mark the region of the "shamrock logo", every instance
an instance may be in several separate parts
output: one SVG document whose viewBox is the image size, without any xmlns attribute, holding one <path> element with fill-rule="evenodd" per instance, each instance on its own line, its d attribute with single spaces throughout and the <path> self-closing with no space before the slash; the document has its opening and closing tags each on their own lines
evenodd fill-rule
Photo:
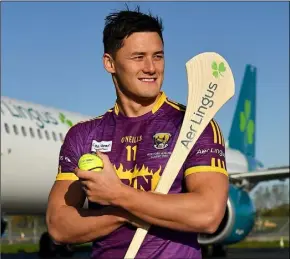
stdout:
<svg viewBox="0 0 290 259">
<path fill-rule="evenodd" d="M 66 124 L 70 127 L 74 125 L 73 124 L 72 121 L 71 121 L 65 118 L 67 117 L 62 113 L 59 113 L 59 117 L 60 121 L 64 124 Z"/>
<path fill-rule="evenodd" d="M 212 64 L 212 66 L 211 66 L 213 71 L 212 72 L 213 76 L 217 78 L 220 76 L 218 75 L 223 76 L 222 73 L 223 72 L 227 71 L 226 70 L 226 68 L 223 62 L 222 62 L 218 64 L 216 64 L 218 63 L 214 61 Z"/>
<path fill-rule="evenodd" d="M 243 110 L 240 114 L 240 128 L 241 132 L 245 132 L 246 130 L 246 143 L 248 144 L 252 144 L 253 142 L 253 138 L 255 129 L 254 125 L 254 121 L 250 119 L 251 111 L 251 103 L 249 100 L 245 100 L 244 107 L 244 112 Z"/>
</svg>

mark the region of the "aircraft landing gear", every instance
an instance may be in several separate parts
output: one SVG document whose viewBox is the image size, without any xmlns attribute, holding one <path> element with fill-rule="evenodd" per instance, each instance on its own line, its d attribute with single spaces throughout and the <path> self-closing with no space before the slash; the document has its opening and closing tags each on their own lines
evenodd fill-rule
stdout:
<svg viewBox="0 0 290 259">
<path fill-rule="evenodd" d="M 202 245 L 201 248 L 202 252 L 202 256 L 203 258 L 207 257 L 214 258 L 219 257 L 219 258 L 228 256 L 227 255 L 227 251 L 225 246 L 221 245 L 214 245 L 208 246 Z"/>
<path fill-rule="evenodd" d="M 201 245 L 201 248 L 202 258 L 204 258 L 209 255 L 209 251 L 208 246 Z"/>
<path fill-rule="evenodd" d="M 39 250 L 38 254 L 40 258 L 47 258 L 56 256 L 56 246 L 49 235 L 48 232 L 44 232 L 46 233 L 43 233 L 40 239 L 39 244 Z"/>
<path fill-rule="evenodd" d="M 49 232 L 46 232 L 42 234 L 42 235 L 39 242 L 39 250 L 38 254 L 39 258 L 48 258 L 55 257 L 58 255 L 60 255 L 62 257 L 72 257 L 74 252 L 71 245 L 59 245 L 55 244 L 48 233 Z"/>
<path fill-rule="evenodd" d="M 212 250 L 212 256 L 215 257 L 226 257 L 227 253 L 226 247 L 222 245 L 213 245 Z"/>
</svg>

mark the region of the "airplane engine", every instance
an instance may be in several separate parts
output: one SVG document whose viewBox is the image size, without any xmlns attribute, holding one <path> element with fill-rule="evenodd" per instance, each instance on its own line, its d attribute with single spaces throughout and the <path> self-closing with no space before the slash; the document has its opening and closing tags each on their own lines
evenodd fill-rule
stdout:
<svg viewBox="0 0 290 259">
<path fill-rule="evenodd" d="M 226 210 L 225 215 L 218 229 L 215 233 L 211 234 L 200 234 L 198 238 L 200 245 L 210 245 L 215 244 L 226 245 L 236 243 L 244 239 L 249 233 L 252 229 L 254 225 L 255 217 L 255 209 L 251 199 L 246 191 L 232 185 L 230 185 L 229 196 Z"/>
</svg>

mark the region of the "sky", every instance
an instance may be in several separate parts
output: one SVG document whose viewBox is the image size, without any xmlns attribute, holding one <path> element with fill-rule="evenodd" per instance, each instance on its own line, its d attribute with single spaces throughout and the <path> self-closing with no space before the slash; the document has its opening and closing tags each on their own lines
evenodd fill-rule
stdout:
<svg viewBox="0 0 290 259">
<path fill-rule="evenodd" d="M 164 26 L 165 56 L 166 69 L 163 89 L 170 99 L 186 104 L 187 98 L 187 83 L 185 63 L 194 56 L 202 52 L 213 51 L 219 53 L 228 61 L 234 74 L 236 86 L 236 95 L 217 113 L 216 118 L 226 139 L 228 136 L 246 63 L 257 67 L 257 83 L 256 156 L 266 166 L 289 165 L 289 3 L 285 2 L 126 2 L 132 10 L 138 4 L 145 13 L 149 11 L 162 18 Z M 103 51 L 102 36 L 105 15 L 125 7 L 125 2 L 1 2 L 1 95 L 92 116 L 101 115 L 113 106 L 116 98 L 113 84 L 110 75 L 103 69 L 102 58 Z"/>
</svg>

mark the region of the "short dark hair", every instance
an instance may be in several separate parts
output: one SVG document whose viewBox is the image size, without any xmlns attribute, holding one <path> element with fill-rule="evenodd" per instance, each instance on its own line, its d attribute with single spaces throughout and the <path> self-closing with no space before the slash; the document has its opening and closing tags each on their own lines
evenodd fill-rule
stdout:
<svg viewBox="0 0 290 259">
<path fill-rule="evenodd" d="M 157 32 L 161 39 L 164 45 L 162 33 L 163 29 L 162 20 L 158 17 L 153 17 L 151 13 L 147 14 L 140 12 L 140 8 L 138 6 L 134 11 L 130 11 L 129 9 L 109 14 L 105 19 L 105 26 L 103 32 L 103 36 L 104 52 L 110 54 L 114 56 L 118 50 L 123 46 L 123 40 L 128 37 L 132 34 L 136 32 Z"/>
</svg>

